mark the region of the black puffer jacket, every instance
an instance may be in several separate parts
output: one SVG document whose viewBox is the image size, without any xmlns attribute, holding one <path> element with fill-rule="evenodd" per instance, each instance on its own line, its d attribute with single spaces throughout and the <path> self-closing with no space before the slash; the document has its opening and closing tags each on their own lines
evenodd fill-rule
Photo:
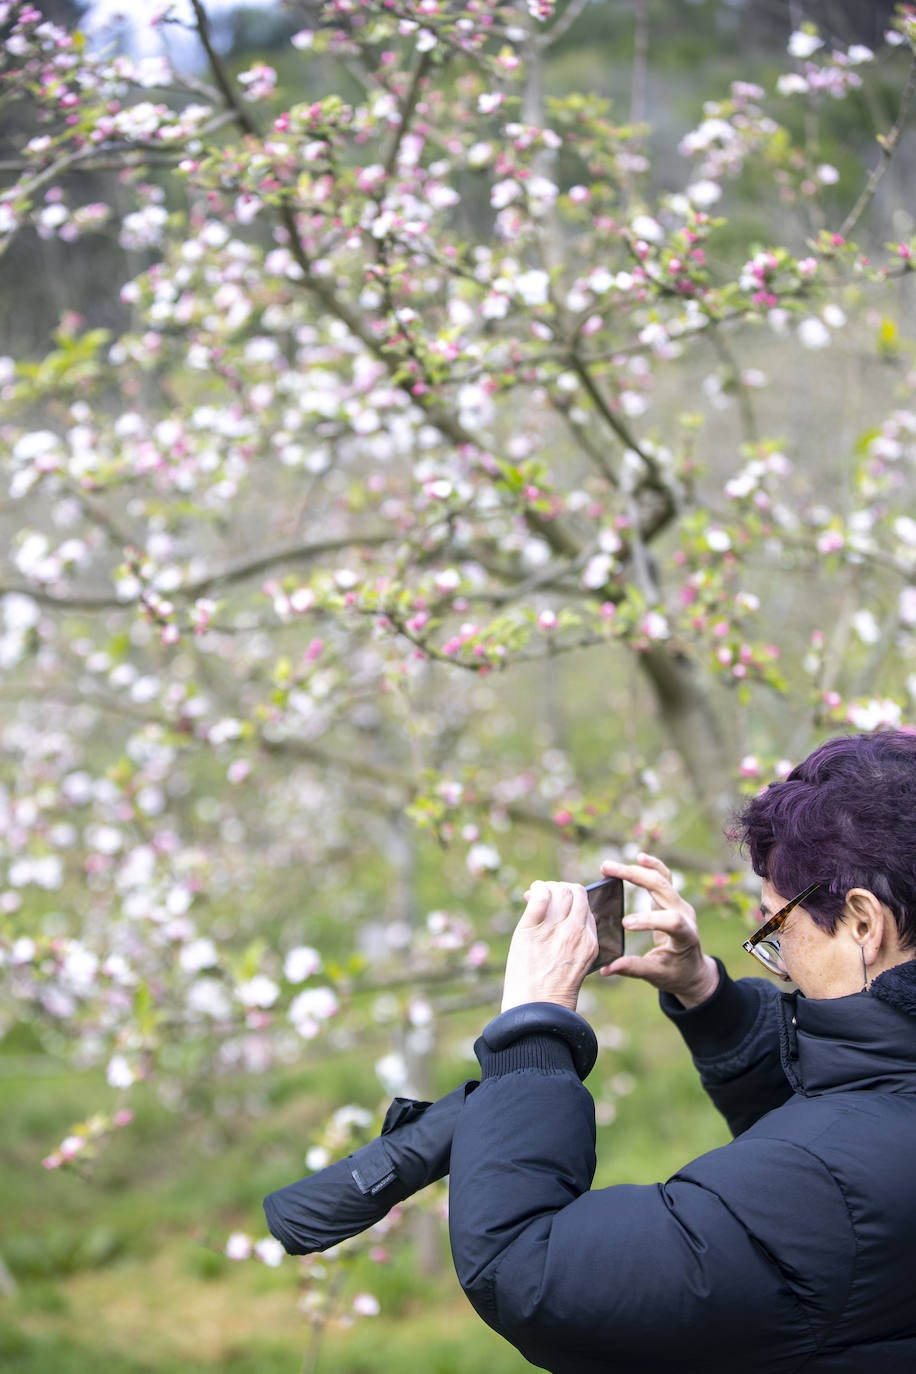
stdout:
<svg viewBox="0 0 916 1374">
<path fill-rule="evenodd" d="M 663 997 L 661 1001 L 690 1046 L 706 1087 L 738 1138 L 687 1165 L 664 1184 L 590 1190 L 595 1164 L 593 1102 L 575 1073 L 567 1044 L 550 1034 L 524 1036 L 496 1052 L 478 1042 L 484 1079 L 458 1115 L 451 1155 L 450 1228 L 455 1265 L 462 1284 L 479 1314 L 535 1364 L 559 1374 L 912 1374 L 916 1370 L 916 962 L 886 972 L 866 992 L 830 1001 L 783 995 L 764 980 L 722 981 L 711 1000 L 692 1012 Z"/>
</svg>

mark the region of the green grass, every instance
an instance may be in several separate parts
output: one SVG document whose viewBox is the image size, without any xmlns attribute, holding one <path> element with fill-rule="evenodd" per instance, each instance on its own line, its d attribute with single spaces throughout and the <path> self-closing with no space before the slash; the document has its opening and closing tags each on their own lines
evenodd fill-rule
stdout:
<svg viewBox="0 0 916 1374">
<path fill-rule="evenodd" d="M 260 1198 L 304 1171 L 303 1156 L 329 1111 L 350 1100 L 377 1109 L 381 1100 L 371 1064 L 386 1047 L 382 1040 L 319 1059 L 309 1050 L 302 1065 L 255 1080 L 198 1083 L 178 1111 L 166 1110 L 151 1087 L 139 1084 L 131 1093 L 136 1123 L 116 1135 L 86 1176 L 42 1169 L 40 1161 L 75 1120 L 110 1103 L 110 1091 L 98 1075 L 74 1073 L 30 1053 L 0 1054 L 0 1214 L 4 1219 L 0 1251 L 18 1286 L 15 1297 L 0 1297 L 0 1366 L 12 1374 L 137 1374 L 184 1374 L 188 1369 L 246 1374 L 385 1374 L 400 1367 L 421 1367 L 430 1374 L 517 1374 L 529 1365 L 479 1321 L 460 1292 L 449 1265 L 444 1228 L 440 1229 L 438 1271 L 422 1272 L 413 1240 L 394 1238 L 386 1266 L 358 1253 L 343 1269 L 342 1308 L 346 1313 L 356 1292 L 371 1291 L 381 1302 L 381 1315 L 329 1327 L 314 1361 L 308 1320 L 297 1308 L 304 1273 L 296 1260 L 271 1270 L 253 1261 L 234 1265 L 221 1253 L 226 1236 L 233 1229 L 265 1235 Z M 659 1013 L 652 990 L 625 981 L 612 988 L 593 979 L 589 1016 L 597 1028 L 620 1027 L 622 1046 L 603 1050 L 589 1084 L 602 1112 L 616 1114 L 599 1132 L 596 1186 L 657 1181 L 697 1154 L 725 1142 L 728 1131 L 705 1099 L 678 1035 Z M 704 935 L 709 951 L 730 957 L 740 942 L 740 925 L 710 917 Z M 443 1089 L 471 1074 L 473 1066 L 443 1046 L 434 1075 Z M 449 1021 L 455 1046 L 470 1039 L 489 1012 L 480 1008 Z"/>
</svg>

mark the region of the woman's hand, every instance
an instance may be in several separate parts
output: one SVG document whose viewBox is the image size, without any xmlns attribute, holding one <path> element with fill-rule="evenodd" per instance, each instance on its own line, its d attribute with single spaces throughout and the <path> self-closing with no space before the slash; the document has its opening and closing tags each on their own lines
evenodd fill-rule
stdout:
<svg viewBox="0 0 916 1374">
<path fill-rule="evenodd" d="M 643 956 L 626 955 L 601 968 L 602 976 L 616 975 L 640 979 L 674 996 L 687 1008 L 698 1005 L 712 995 L 718 985 L 719 973 L 714 960 L 703 953 L 700 943 L 695 910 L 674 890 L 670 870 L 656 857 L 641 852 L 635 865 L 606 861 L 601 866 L 605 877 L 616 876 L 651 893 L 653 907 L 651 911 L 625 916 L 623 923 L 626 931 L 652 930 L 655 946 Z"/>
<path fill-rule="evenodd" d="M 527 896 L 527 905 L 512 938 L 507 960 L 502 1011 L 531 1002 L 553 1002 L 575 1010 L 581 983 L 597 956 L 598 944 L 595 923 L 584 887 L 578 884 L 534 882 Z"/>
</svg>

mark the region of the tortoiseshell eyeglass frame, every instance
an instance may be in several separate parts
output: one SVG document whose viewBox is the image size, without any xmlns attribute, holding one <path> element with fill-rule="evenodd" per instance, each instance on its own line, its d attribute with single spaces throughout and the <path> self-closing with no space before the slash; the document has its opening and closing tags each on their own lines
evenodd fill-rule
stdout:
<svg viewBox="0 0 916 1374">
<path fill-rule="evenodd" d="M 778 942 L 774 942 L 776 958 L 767 948 L 758 948 L 763 942 L 767 942 L 782 926 L 791 912 L 824 884 L 815 881 L 785 905 L 756 930 L 750 938 L 743 943 L 743 948 L 761 962 L 766 968 L 784 981 L 790 981 L 790 977 L 781 964 Z"/>
</svg>

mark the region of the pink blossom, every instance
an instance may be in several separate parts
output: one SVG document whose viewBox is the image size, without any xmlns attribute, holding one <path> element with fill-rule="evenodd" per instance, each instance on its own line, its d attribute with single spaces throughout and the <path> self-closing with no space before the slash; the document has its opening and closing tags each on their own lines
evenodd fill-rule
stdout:
<svg viewBox="0 0 916 1374">
<path fill-rule="evenodd" d="M 469 967 L 476 969 L 484 967 L 488 961 L 489 957 L 489 945 L 483 941 L 475 941 L 468 949 L 465 957 L 465 961 Z"/>
<path fill-rule="evenodd" d="M 245 98 L 252 101 L 256 101 L 267 97 L 273 92 L 277 79 L 277 73 L 273 68 L 264 63 L 257 63 L 249 69 L 238 74 L 236 79 L 245 90 Z"/>
</svg>

